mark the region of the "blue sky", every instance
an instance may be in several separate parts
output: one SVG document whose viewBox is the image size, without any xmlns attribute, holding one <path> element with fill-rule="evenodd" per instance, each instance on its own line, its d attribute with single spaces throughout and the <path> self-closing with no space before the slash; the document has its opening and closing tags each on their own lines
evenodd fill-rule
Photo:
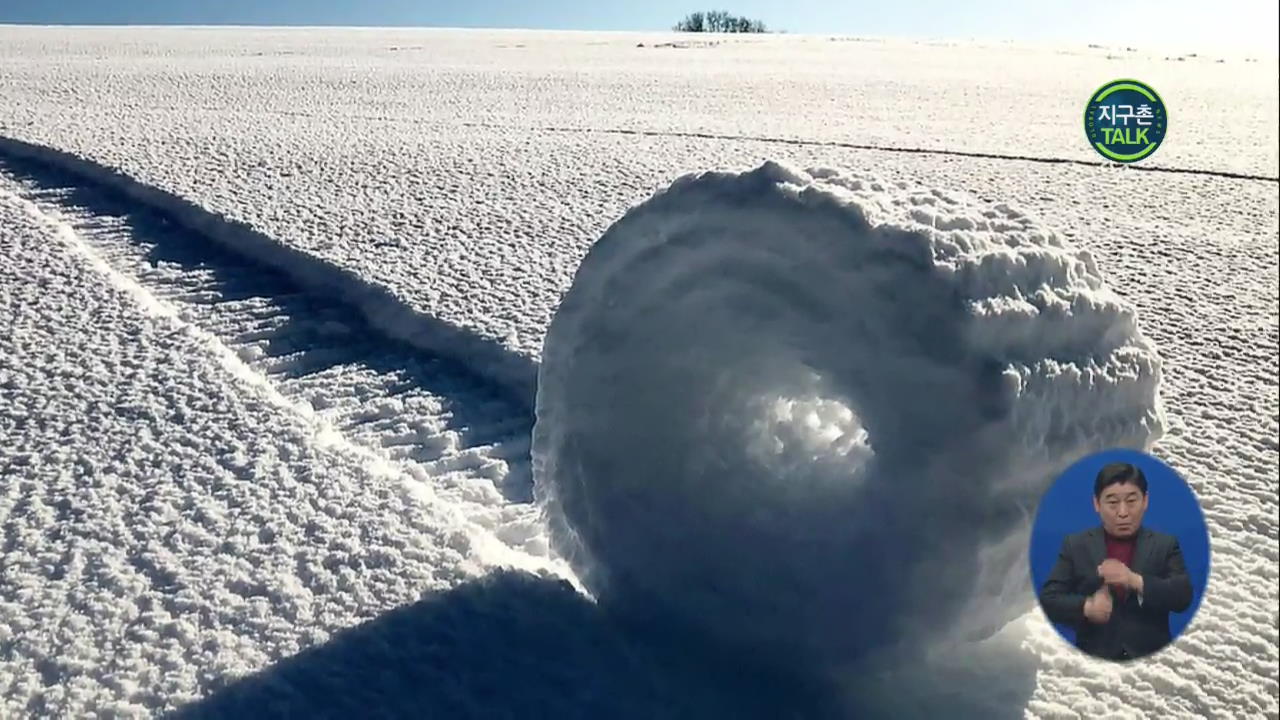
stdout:
<svg viewBox="0 0 1280 720">
<path fill-rule="evenodd" d="M 768 26 L 797 33 L 828 33 L 914 37 L 941 37 L 1111 43 L 1135 45 L 1225 47 L 1277 53 L 1279 6 L 1274 0 L 1168 0 L 1161 2 L 978 0 L 963 4 L 948 0 L 885 0 L 855 4 L 846 0 L 745 0 L 703 3 L 698 0 L 654 0 L 626 3 L 573 0 L 466 0 L 462 2 L 423 0 L 120 0 L 3 0 L 0 4 L 0 23 L 77 24 L 200 24 L 422 26 L 606 30 L 665 30 L 691 10 L 717 8 L 763 20 Z"/>
</svg>

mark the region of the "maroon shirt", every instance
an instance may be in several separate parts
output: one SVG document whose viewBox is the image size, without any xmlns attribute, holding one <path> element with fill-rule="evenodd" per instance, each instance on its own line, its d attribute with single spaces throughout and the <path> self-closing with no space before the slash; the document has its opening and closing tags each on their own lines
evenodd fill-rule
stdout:
<svg viewBox="0 0 1280 720">
<path fill-rule="evenodd" d="M 1134 554 L 1136 533 L 1133 537 L 1125 539 L 1116 539 L 1105 533 L 1106 557 L 1110 559 L 1116 559 L 1131 569 Z M 1127 596 L 1128 588 L 1123 586 L 1112 586 L 1113 592 L 1119 601 L 1123 602 Z"/>
</svg>

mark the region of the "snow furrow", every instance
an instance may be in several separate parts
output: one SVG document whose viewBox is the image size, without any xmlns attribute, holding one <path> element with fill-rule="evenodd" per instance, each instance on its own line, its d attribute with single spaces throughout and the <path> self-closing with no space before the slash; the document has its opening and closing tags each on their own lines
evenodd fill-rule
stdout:
<svg viewBox="0 0 1280 720">
<path fill-rule="evenodd" d="M 85 190 L 112 192 L 128 200 L 131 206 L 163 217 L 157 221 L 200 238 L 202 245 L 234 253 L 264 271 L 273 271 L 290 281 L 295 290 L 335 298 L 386 339 L 398 341 L 446 360 L 457 362 L 493 384 L 493 390 L 526 413 L 531 411 L 536 390 L 536 364 L 489 339 L 409 307 L 390 291 L 349 270 L 323 260 L 266 235 L 241 222 L 233 221 L 165 190 L 139 182 L 123 172 L 58 149 L 0 136 L 0 158 L 9 164 L 24 163 L 38 175 L 60 173 L 74 179 L 73 183 Z M 59 195 L 55 188 L 44 188 L 51 198 Z M 105 226 L 97 231 L 110 232 Z"/>
<path fill-rule="evenodd" d="M 450 121 L 401 115 L 289 110 L 274 108 L 253 108 L 254 116 L 273 116 L 287 118 L 319 119 L 328 122 L 398 123 L 415 125 L 446 126 L 532 133 L 554 133 L 679 138 L 769 143 L 792 146 L 833 148 L 917 155 L 990 159 L 1056 165 L 1068 165 L 1102 168 L 1122 172 L 1164 173 L 1272 183 L 1280 182 L 1280 177 L 1265 174 L 1169 165 L 1119 165 L 1110 161 L 1043 155 L 1015 154 L 932 147 L 853 142 L 788 136 L 628 127 L 517 124 L 481 121 Z M 154 106 L 151 111 L 186 112 L 197 110 L 212 113 L 226 113 L 227 107 Z"/>
<path fill-rule="evenodd" d="M 476 534 L 484 563 L 565 574 L 563 568 L 549 557 L 536 509 L 529 502 L 528 438 L 530 418 L 503 393 L 447 360 L 426 355 L 402 342 L 387 338 L 338 298 L 302 288 L 281 273 L 229 252 L 177 224 L 160 212 L 133 204 L 109 191 L 31 162 L 0 157 L 0 171 L 19 181 L 21 199 L 66 241 L 152 313 L 175 318 L 216 339 L 226 366 L 270 390 L 280 403 L 329 426 L 331 441 L 353 446 L 405 483 L 405 488 Z"/>
</svg>

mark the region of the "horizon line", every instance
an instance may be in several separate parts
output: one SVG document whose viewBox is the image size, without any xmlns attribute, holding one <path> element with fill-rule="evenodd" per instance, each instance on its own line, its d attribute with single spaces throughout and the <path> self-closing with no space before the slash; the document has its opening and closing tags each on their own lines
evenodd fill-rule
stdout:
<svg viewBox="0 0 1280 720">
<path fill-rule="evenodd" d="M 1144 49 L 1171 52 L 1176 48 L 1187 50 L 1196 43 L 1173 41 L 1169 45 L 1076 39 L 1029 39 L 994 36 L 898 35 L 861 34 L 850 32 L 819 32 L 791 31 L 784 28 L 758 33 L 691 32 L 670 29 L 601 29 L 467 25 L 384 24 L 335 24 L 212 22 L 193 23 L 173 22 L 133 23 L 103 22 L 19 22 L 0 20 L 0 28 L 78 28 L 195 29 L 366 30 L 419 30 L 602 34 L 665 34 L 687 36 L 757 37 L 762 36 L 819 37 L 844 37 L 870 41 L 902 41 L 909 42 L 932 41 L 977 42 L 1046 47 L 1079 45 L 1091 49 L 1130 49 L 1138 53 Z M 1280 48 L 1224 46 L 1207 43 L 1200 44 L 1202 48 L 1230 55 L 1258 57 L 1280 61 Z"/>
</svg>

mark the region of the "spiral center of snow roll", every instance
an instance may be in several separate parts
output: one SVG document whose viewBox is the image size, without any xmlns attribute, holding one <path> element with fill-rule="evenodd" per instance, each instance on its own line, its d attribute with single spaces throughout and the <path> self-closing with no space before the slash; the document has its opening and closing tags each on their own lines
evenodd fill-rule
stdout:
<svg viewBox="0 0 1280 720">
<path fill-rule="evenodd" d="M 859 417 L 845 400 L 819 395 L 820 377 L 809 370 L 800 384 L 810 388 L 794 388 L 784 393 L 768 393 L 744 398 L 740 419 L 744 460 L 758 466 L 761 483 L 792 493 L 808 493 L 818 496 L 828 496 L 832 485 L 857 483 L 874 452 L 868 431 Z"/>
</svg>

